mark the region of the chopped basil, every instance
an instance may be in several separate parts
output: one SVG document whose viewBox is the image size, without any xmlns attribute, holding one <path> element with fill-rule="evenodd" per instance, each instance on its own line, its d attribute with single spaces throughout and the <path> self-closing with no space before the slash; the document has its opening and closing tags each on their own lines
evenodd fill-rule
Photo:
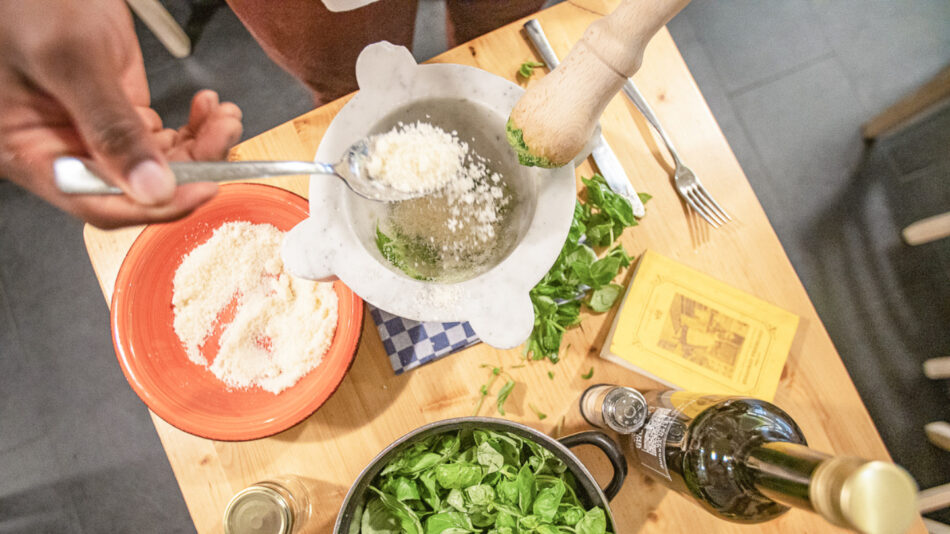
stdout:
<svg viewBox="0 0 950 534">
<path fill-rule="evenodd" d="M 582 178 L 586 191 L 586 201 L 578 201 L 575 205 L 574 215 L 567 239 L 556 261 L 544 278 L 530 292 L 535 314 L 535 325 L 524 351 L 534 359 L 547 358 L 556 363 L 558 359 L 562 337 L 566 329 L 579 323 L 582 304 L 592 311 L 598 313 L 606 311 L 615 305 L 623 291 L 623 286 L 612 282 L 622 268 L 628 267 L 633 259 L 619 243 L 608 250 L 600 259 L 594 248 L 610 247 L 620 236 L 625 228 L 637 225 L 630 203 L 626 198 L 610 190 L 602 176 L 595 174 L 590 179 Z M 649 194 L 639 194 L 644 203 L 651 198 Z"/>
</svg>

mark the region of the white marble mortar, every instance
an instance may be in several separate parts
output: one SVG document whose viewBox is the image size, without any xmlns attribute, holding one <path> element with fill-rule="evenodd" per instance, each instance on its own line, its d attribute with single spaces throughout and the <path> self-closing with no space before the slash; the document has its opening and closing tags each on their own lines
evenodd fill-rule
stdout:
<svg viewBox="0 0 950 534">
<path fill-rule="evenodd" d="M 523 202 L 518 205 L 536 207 L 523 236 L 508 256 L 491 269 L 471 279 L 455 283 L 422 282 L 394 271 L 377 252 L 368 250 L 355 231 L 348 196 L 352 194 L 341 181 L 323 176 L 310 177 L 310 217 L 295 227 L 286 237 L 281 254 L 289 270 L 296 276 L 315 280 L 340 279 L 364 300 L 390 313 L 420 321 L 468 321 L 482 341 L 499 348 L 512 348 L 524 342 L 533 330 L 534 314 L 528 291 L 541 279 L 556 259 L 568 233 L 575 202 L 575 183 L 572 164 L 558 169 L 524 169 L 524 177 L 535 183 L 526 189 L 536 193 L 536 202 Z M 359 57 L 356 68 L 360 92 L 344 106 L 331 123 L 316 153 L 317 161 L 337 161 L 348 146 L 368 135 L 382 118 L 414 101 L 442 98 L 464 98 L 480 104 L 505 119 L 524 90 L 505 79 L 476 68 L 451 64 L 417 65 L 407 49 L 384 42 L 368 46 Z"/>
</svg>

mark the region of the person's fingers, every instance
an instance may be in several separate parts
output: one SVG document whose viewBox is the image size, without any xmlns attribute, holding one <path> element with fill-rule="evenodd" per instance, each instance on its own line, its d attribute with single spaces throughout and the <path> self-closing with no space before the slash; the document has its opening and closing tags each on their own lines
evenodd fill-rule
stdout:
<svg viewBox="0 0 950 534">
<path fill-rule="evenodd" d="M 157 132 L 163 130 L 163 122 L 158 113 L 154 109 L 147 107 L 134 107 L 139 116 L 142 120 L 146 128 L 150 132 Z"/>
<path fill-rule="evenodd" d="M 192 101 L 188 123 L 182 129 L 182 133 L 187 136 L 196 136 L 203 124 L 213 117 L 221 118 L 228 117 L 241 121 L 243 117 L 243 113 L 237 105 L 231 102 L 220 102 L 218 94 L 210 90 L 203 90 L 196 93 Z"/>
<path fill-rule="evenodd" d="M 218 95 L 212 91 L 201 91 L 193 98 L 189 122 L 180 129 L 176 142 L 176 146 L 167 154 L 170 159 L 186 159 L 199 161 L 208 160 L 220 160 L 225 158 L 230 147 L 239 141 L 243 130 L 241 122 L 242 114 L 239 108 L 231 102 L 219 103 Z"/>
<path fill-rule="evenodd" d="M 163 129 L 162 131 L 152 133 L 152 138 L 155 146 L 169 157 L 169 153 L 172 151 L 179 133 L 172 129 Z"/>
<path fill-rule="evenodd" d="M 185 215 L 202 203 L 212 198 L 218 189 L 215 183 L 188 184 L 178 187 L 170 201 L 162 205 L 145 206 L 124 195 L 72 195 L 61 192 L 57 187 L 53 178 L 53 160 L 56 154 L 81 153 L 84 146 L 81 140 L 70 127 L 59 127 L 22 133 L 16 139 L 16 152 L 23 155 L 6 167 L 12 180 L 61 209 L 102 228 L 113 228 L 127 225 L 172 220 Z M 168 130 L 172 135 L 176 132 Z"/>
<path fill-rule="evenodd" d="M 55 62 L 61 69 L 45 69 L 42 82 L 49 92 L 60 101 L 72 118 L 89 151 L 110 180 L 140 204 L 147 205 L 159 205 L 171 201 L 175 190 L 175 182 L 161 154 L 151 142 L 145 123 L 116 82 L 117 74 L 112 72 L 109 65 L 99 63 L 83 54 L 71 53 Z M 63 60 L 74 62 L 67 67 L 63 67 Z"/>
<path fill-rule="evenodd" d="M 240 120 L 225 112 L 215 112 L 205 120 L 196 133 L 194 141 L 190 151 L 191 156 L 197 161 L 225 159 L 230 148 L 239 140 L 243 130 Z"/>
<path fill-rule="evenodd" d="M 218 189 L 217 184 L 208 182 L 179 185 L 175 190 L 171 200 L 161 206 L 141 206 L 125 196 L 75 195 L 68 198 L 60 207 L 99 228 L 108 229 L 132 225 L 170 221 L 183 217 L 205 202 L 214 197 Z"/>
<path fill-rule="evenodd" d="M 239 121 L 243 119 L 243 113 L 239 107 L 232 102 L 225 102 L 220 104 L 219 111 L 220 115 L 228 116 L 238 120 Z"/>
<path fill-rule="evenodd" d="M 191 127 L 203 123 L 216 109 L 219 105 L 219 96 L 215 91 L 209 90 L 202 90 L 194 95 L 191 103 L 189 115 L 188 126 Z"/>
</svg>

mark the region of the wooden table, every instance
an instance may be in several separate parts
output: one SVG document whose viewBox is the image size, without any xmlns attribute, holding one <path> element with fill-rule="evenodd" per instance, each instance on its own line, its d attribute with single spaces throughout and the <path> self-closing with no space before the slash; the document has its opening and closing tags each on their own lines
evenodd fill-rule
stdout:
<svg viewBox="0 0 950 534">
<path fill-rule="evenodd" d="M 637 254 L 649 247 L 797 314 L 802 318 L 775 400 L 800 423 L 813 448 L 874 459 L 890 458 L 841 361 L 768 220 L 666 29 L 651 42 L 636 81 L 690 165 L 735 220 L 721 229 L 714 230 L 684 207 L 671 186 L 671 161 L 640 114 L 622 96 L 612 100 L 601 121 L 603 130 L 638 190 L 654 194 L 642 223 L 622 236 L 628 251 Z M 314 532 L 329 532 L 346 491 L 370 459 L 399 436 L 426 423 L 452 417 L 471 415 L 488 372 L 481 364 L 512 366 L 521 361 L 521 350 L 499 351 L 482 344 L 400 376 L 395 377 L 368 314 L 358 355 L 337 393 L 307 421 L 271 438 L 241 443 L 217 442 L 186 434 L 153 415 L 154 423 L 199 532 L 221 532 L 223 508 L 234 493 L 256 481 L 286 472 L 311 478 L 321 498 Z M 580 326 L 567 332 L 561 363 L 536 362 L 512 371 L 519 383 L 507 404 L 508 417 L 550 433 L 590 382 L 580 377 L 593 365 L 594 379 L 645 388 L 658 387 L 649 380 L 597 357 L 614 314 L 587 315 Z M 768 524 L 745 527 L 714 519 L 692 503 L 634 472 L 611 505 L 620 532 L 822 532 L 835 530 L 816 515 L 795 510 Z M 233 148 L 232 159 L 312 159 L 323 133 L 346 97 L 292 120 Z M 436 57 L 433 61 L 473 65 L 514 80 L 520 62 L 536 58 L 517 22 Z M 573 0 L 556 6 L 538 15 L 557 53 L 563 56 L 587 26 L 617 3 L 610 0 Z M 141 227 L 108 232 L 86 226 L 85 241 L 105 297 L 110 300 L 119 264 Z M 602 482 L 610 475 L 605 461 L 591 450 L 578 451 Z M 293 177 L 267 181 L 306 196 L 308 178 Z M 529 402 L 550 416 L 541 422 L 528 406 Z M 579 176 L 593 173 L 589 162 L 576 169 Z M 496 414 L 487 401 L 481 415 Z"/>
</svg>

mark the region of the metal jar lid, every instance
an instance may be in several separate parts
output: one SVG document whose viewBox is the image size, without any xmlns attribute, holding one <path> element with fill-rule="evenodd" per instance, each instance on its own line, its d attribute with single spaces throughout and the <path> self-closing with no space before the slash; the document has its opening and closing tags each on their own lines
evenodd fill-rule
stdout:
<svg viewBox="0 0 950 534">
<path fill-rule="evenodd" d="M 255 485 L 242 490 L 233 497 L 226 508 L 224 516 L 224 533 L 229 534 L 290 534 L 293 528 L 294 516 L 291 506 L 286 497 L 274 489 L 263 485 Z"/>
</svg>

